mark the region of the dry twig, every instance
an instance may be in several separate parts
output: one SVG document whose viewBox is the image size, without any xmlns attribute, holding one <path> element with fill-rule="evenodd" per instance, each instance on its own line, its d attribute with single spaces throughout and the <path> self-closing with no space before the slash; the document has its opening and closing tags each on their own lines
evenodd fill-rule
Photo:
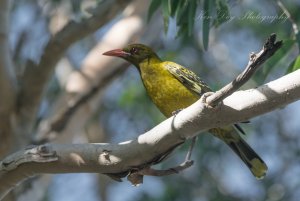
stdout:
<svg viewBox="0 0 300 201">
<path fill-rule="evenodd" d="M 227 97 L 231 95 L 233 93 L 248 81 L 252 76 L 257 69 L 268 59 L 282 46 L 282 41 L 277 41 L 276 43 L 276 34 L 274 33 L 269 36 L 269 37 L 265 43 L 262 50 L 260 52 L 256 53 L 251 53 L 250 55 L 250 59 L 244 71 L 240 74 L 231 82 L 210 96 L 206 98 L 206 103 L 211 106 L 215 106 Z"/>
</svg>

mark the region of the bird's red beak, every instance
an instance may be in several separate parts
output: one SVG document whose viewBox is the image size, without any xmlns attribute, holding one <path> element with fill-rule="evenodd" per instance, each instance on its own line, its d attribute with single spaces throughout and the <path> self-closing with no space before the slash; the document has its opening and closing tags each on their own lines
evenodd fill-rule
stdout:
<svg viewBox="0 0 300 201">
<path fill-rule="evenodd" d="M 103 55 L 110 56 L 125 57 L 130 55 L 131 54 L 124 51 L 121 49 L 116 49 L 114 50 L 108 51 L 104 53 L 103 54 Z"/>
</svg>

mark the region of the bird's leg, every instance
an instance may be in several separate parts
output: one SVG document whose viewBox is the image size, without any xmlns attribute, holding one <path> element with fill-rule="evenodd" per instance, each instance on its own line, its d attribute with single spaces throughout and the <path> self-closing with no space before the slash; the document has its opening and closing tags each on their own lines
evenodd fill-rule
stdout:
<svg viewBox="0 0 300 201">
<path fill-rule="evenodd" d="M 196 140 L 197 140 L 197 136 L 196 136 L 192 138 L 191 143 L 189 147 L 189 149 L 185 158 L 185 162 L 190 161 L 191 161 L 191 156 Z"/>
<path fill-rule="evenodd" d="M 185 159 L 184 163 L 191 161 L 191 156 L 195 143 L 197 139 L 197 136 L 196 136 L 192 138 L 190 146 L 186 156 Z M 172 112 L 173 117 L 174 116 L 176 116 L 179 112 L 183 110 L 184 109 L 179 109 Z"/>
</svg>

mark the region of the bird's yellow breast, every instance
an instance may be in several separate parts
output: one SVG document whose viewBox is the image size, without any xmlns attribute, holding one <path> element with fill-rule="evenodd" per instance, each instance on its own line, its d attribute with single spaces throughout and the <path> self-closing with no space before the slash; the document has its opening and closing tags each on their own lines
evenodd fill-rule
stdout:
<svg viewBox="0 0 300 201">
<path fill-rule="evenodd" d="M 172 112 L 180 109 L 184 109 L 196 101 L 199 97 L 188 89 L 169 72 L 166 68 L 164 64 L 165 62 L 147 60 L 140 64 L 140 69 L 141 77 L 148 94 L 152 100 L 162 113 L 167 117 L 172 116 Z"/>
</svg>

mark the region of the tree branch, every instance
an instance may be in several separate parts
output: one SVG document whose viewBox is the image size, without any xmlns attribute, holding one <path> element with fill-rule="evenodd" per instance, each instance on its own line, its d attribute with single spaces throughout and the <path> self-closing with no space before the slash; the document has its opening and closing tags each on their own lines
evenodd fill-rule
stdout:
<svg viewBox="0 0 300 201">
<path fill-rule="evenodd" d="M 114 68 L 110 71 L 105 71 L 97 86 L 91 87 L 91 89 L 85 94 L 80 96 L 75 99 L 72 99 L 68 101 L 68 103 L 64 109 L 57 114 L 51 122 L 44 122 L 48 124 L 41 127 L 43 128 L 40 130 L 32 143 L 35 144 L 40 144 L 45 143 L 51 141 L 51 139 L 55 138 L 57 134 L 58 133 L 64 130 L 71 118 L 78 109 L 84 104 L 97 94 L 99 90 L 103 89 L 114 77 L 127 69 L 124 65 L 128 66 L 128 64 L 125 64 L 117 68 Z"/>
<path fill-rule="evenodd" d="M 149 2 L 140 0 L 128 5 L 135 11 L 120 20 L 112 26 L 93 49 L 88 54 L 83 61 L 80 71 L 74 71 L 69 77 L 66 87 L 66 92 L 73 96 L 65 106 L 60 106 L 59 111 L 54 112 L 55 116 L 42 121 L 38 127 L 37 134 L 34 138 L 33 143 L 36 144 L 41 144 L 47 142 L 56 138 L 58 134 L 64 130 L 74 115 L 73 121 L 76 121 L 76 113 L 82 105 L 88 104 L 93 105 L 92 103 L 93 97 L 107 85 L 112 79 L 116 77 L 122 72 L 126 70 L 130 63 L 126 63 L 110 58 L 99 56 L 99 52 L 102 52 L 112 47 L 119 47 L 127 44 L 138 36 L 146 39 L 148 43 L 153 45 L 155 43 L 152 37 L 143 33 L 147 32 L 155 33 L 159 32 L 159 28 L 157 24 L 149 23 L 145 28 L 143 20 L 148 7 L 147 4 Z M 76 127 L 82 127 L 83 122 L 85 122 L 87 113 L 85 111 L 85 115 L 80 114 L 81 124 L 76 123 Z M 119 34 L 122 29 L 122 36 L 116 40 L 115 36 Z M 73 125 L 72 129 L 76 129 Z"/>
<path fill-rule="evenodd" d="M 9 148 L 12 136 L 11 133 L 11 115 L 15 108 L 15 98 L 17 89 L 16 84 L 15 76 L 13 70 L 14 69 L 13 64 L 9 50 L 10 50 L 9 45 L 9 37 L 8 39 L 9 33 L 9 13 L 10 9 L 8 0 L 2 0 L 0 3 L 0 98 L 0 117 L 1 121 L 0 122 L 0 140 L 1 138 L 0 147 L 0 157 L 10 149 Z"/>
<path fill-rule="evenodd" d="M 0 197 L 2 197 L 20 181 L 37 174 L 48 173 L 87 172 L 96 172 L 110 175 L 115 175 L 116 178 L 128 175 L 132 171 L 141 170 L 163 160 L 164 156 L 188 138 L 195 136 L 200 132 L 211 128 L 224 126 L 249 119 L 274 110 L 300 99 L 300 69 L 283 77 L 254 89 L 250 89 L 245 91 L 239 91 L 226 98 L 217 108 L 209 107 L 200 100 L 177 114 L 161 123 L 149 131 L 141 135 L 137 139 L 117 144 L 91 144 L 61 145 L 51 144 L 20 151 L 13 154 L 1 161 L 0 166 Z"/>
<path fill-rule="evenodd" d="M 45 47 L 44 51 L 38 64 L 28 61 L 26 67 L 24 74 L 21 81 L 22 87 L 19 99 L 19 108 L 26 119 L 31 119 L 34 117 L 36 110 L 39 105 L 43 90 L 53 72 L 55 65 L 65 52 L 73 43 L 82 38 L 95 31 L 112 19 L 121 11 L 122 11 L 129 2 L 130 1 L 116 0 L 104 1 L 98 4 L 91 13 L 92 17 L 83 19 L 79 22 L 71 21 L 60 31 L 51 38 Z"/>
</svg>

